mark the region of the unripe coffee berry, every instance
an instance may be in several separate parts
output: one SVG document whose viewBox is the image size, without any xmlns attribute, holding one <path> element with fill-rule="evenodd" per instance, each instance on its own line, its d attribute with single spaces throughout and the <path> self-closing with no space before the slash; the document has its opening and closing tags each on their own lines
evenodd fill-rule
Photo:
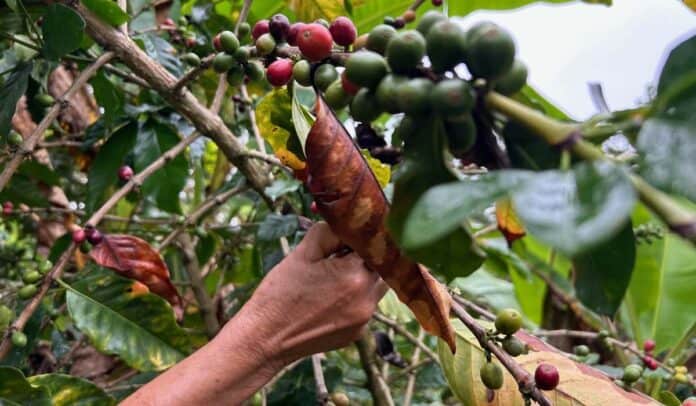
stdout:
<svg viewBox="0 0 696 406">
<path fill-rule="evenodd" d="M 269 22 L 269 31 L 274 38 L 278 41 L 284 41 L 287 37 L 290 27 L 290 23 L 288 19 L 285 15 L 281 14 L 276 14 L 272 16 Z"/>
<path fill-rule="evenodd" d="M 502 344 L 504 350 L 511 356 L 516 357 L 527 352 L 527 347 L 525 343 L 518 339 L 514 336 L 508 336 L 503 339 Z"/>
<path fill-rule="evenodd" d="M 634 364 L 630 364 L 624 368 L 623 374 L 621 379 L 625 382 L 629 384 L 633 383 L 639 380 L 642 374 L 643 369 L 640 365 Z"/>
<path fill-rule="evenodd" d="M 78 228 L 72 232 L 72 240 L 75 244 L 79 244 L 83 243 L 86 239 L 86 233 L 84 229 L 80 228 Z"/>
<path fill-rule="evenodd" d="M 504 380 L 503 376 L 503 372 L 500 366 L 493 362 L 487 362 L 480 368 L 480 377 L 484 385 L 491 390 L 495 390 L 500 389 L 503 385 Z"/>
<path fill-rule="evenodd" d="M 319 61 L 329 56 L 331 52 L 333 41 L 331 34 L 327 28 L 317 23 L 307 24 L 301 28 L 297 37 L 297 44 L 304 56 L 311 61 Z"/>
<path fill-rule="evenodd" d="M 259 20 L 254 26 L 252 30 L 252 39 L 257 40 L 260 36 L 264 34 L 269 33 L 269 21 L 264 19 L 265 20 Z"/>
<path fill-rule="evenodd" d="M 118 171 L 118 176 L 120 180 L 126 182 L 132 179 L 134 173 L 133 169 L 129 166 L 127 165 L 123 165 L 125 166 L 120 167 Z"/>
<path fill-rule="evenodd" d="M 19 331 L 15 331 L 12 333 L 11 340 L 13 345 L 17 347 L 22 347 L 26 346 L 27 342 L 27 338 L 25 334 L 23 332 Z"/>
<path fill-rule="evenodd" d="M 575 355 L 582 356 L 587 356 L 590 352 L 590 350 L 588 346 L 584 345 L 579 345 L 575 347 L 574 350 Z"/>
<path fill-rule="evenodd" d="M 497 331 L 502 334 L 509 335 L 516 333 L 521 327 L 522 323 L 522 319 L 520 314 L 517 310 L 513 309 L 502 309 L 498 314 L 495 320 L 495 326 Z"/>
<path fill-rule="evenodd" d="M 267 69 L 266 74 L 267 79 L 270 84 L 276 87 L 280 87 L 286 85 L 290 81 L 292 77 L 293 67 L 292 61 L 288 59 L 278 59 L 269 65 Z"/>
<path fill-rule="evenodd" d="M 330 26 L 329 29 L 335 43 L 339 45 L 344 46 L 348 46 L 352 44 L 355 40 L 357 36 L 357 31 L 355 26 L 352 21 L 348 18 L 344 16 L 341 16 L 336 18 Z"/>
<path fill-rule="evenodd" d="M 536 385 L 539 389 L 546 390 L 552 390 L 556 388 L 559 382 L 560 377 L 557 369 L 552 365 L 546 363 L 542 363 L 537 366 L 535 373 L 535 381 Z"/>
<path fill-rule="evenodd" d="M 230 31 L 224 31 L 219 34 L 220 44 L 223 50 L 227 53 L 232 54 L 239 48 L 240 44 L 238 39 L 236 35 Z"/>
<path fill-rule="evenodd" d="M 258 38 L 255 43 L 258 53 L 263 56 L 271 54 L 274 50 L 276 46 L 276 41 L 270 33 L 265 33 Z"/>
</svg>

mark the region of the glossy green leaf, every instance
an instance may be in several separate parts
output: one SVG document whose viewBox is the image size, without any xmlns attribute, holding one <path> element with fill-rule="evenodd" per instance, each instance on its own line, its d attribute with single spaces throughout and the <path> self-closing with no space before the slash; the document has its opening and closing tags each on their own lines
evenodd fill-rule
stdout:
<svg viewBox="0 0 696 406">
<path fill-rule="evenodd" d="M 169 72 L 178 77 L 183 74 L 183 66 L 181 61 L 177 56 L 177 51 L 168 41 L 155 35 L 148 33 L 135 37 L 137 42 L 141 44 L 142 47 L 149 56 L 154 59 L 167 69 Z"/>
<path fill-rule="evenodd" d="M 97 102 L 104 110 L 102 117 L 106 124 L 111 124 L 123 110 L 124 104 L 124 97 L 122 91 L 111 82 L 102 71 L 99 71 L 90 82 L 94 91 L 94 95 Z"/>
<path fill-rule="evenodd" d="M 636 193 L 626 173 L 621 167 L 605 162 L 581 163 L 571 171 L 547 171 L 538 174 L 524 183 L 511 197 L 518 215 L 529 232 L 547 244 L 572 257 L 590 249 L 617 234 L 626 223 L 636 201 Z"/>
<path fill-rule="evenodd" d="M 91 382 L 74 376 L 59 374 L 44 374 L 29 377 L 28 380 L 31 384 L 39 386 L 47 390 L 51 398 L 51 404 L 54 406 L 106 406 L 115 405 L 117 402 L 102 389 Z"/>
<path fill-rule="evenodd" d="M 408 249 L 417 248 L 430 244 L 448 234 L 460 226 L 463 221 L 472 214 L 482 211 L 504 196 L 531 176 L 530 172 L 514 171 L 496 171 L 487 174 L 433 187 L 423 194 L 413 207 L 404 226 L 402 243 Z"/>
<path fill-rule="evenodd" d="M 500 310 L 508 308 L 516 309 L 521 311 L 522 309 L 515 295 L 515 290 L 512 283 L 501 278 L 496 277 L 487 270 L 487 260 L 481 269 L 466 277 L 460 277 L 453 280 L 448 286 L 458 292 L 461 296 L 483 306 L 487 309 L 494 313 Z"/>
<path fill-rule="evenodd" d="M 629 221 L 618 234 L 602 244 L 574 258 L 573 265 L 575 272 L 575 288 L 578 299 L 591 310 L 597 313 L 611 317 L 615 314 L 622 302 L 632 275 L 636 258 L 636 245 L 632 225 Z"/>
<path fill-rule="evenodd" d="M 669 88 L 677 84 L 687 76 L 696 72 L 696 35 L 693 35 L 671 50 L 661 71 L 657 89 L 658 94 L 668 91 Z"/>
<path fill-rule="evenodd" d="M 89 338 L 93 346 L 103 353 L 118 355 L 126 364 L 140 371 L 160 371 L 168 368 L 185 357 L 191 350 L 188 334 L 176 324 L 171 306 L 162 297 L 149 293 L 135 293 L 131 291 L 134 281 L 119 276 L 107 270 L 95 267 L 92 271 L 66 290 L 66 301 L 68 310 L 77 328 Z"/>
<path fill-rule="evenodd" d="M 304 152 L 306 140 L 309 132 L 314 121 L 314 119 L 304 106 L 302 104 L 300 100 L 300 90 L 296 87 L 292 96 L 292 105 L 291 110 L 292 122 L 297 136 Z"/>
<path fill-rule="evenodd" d="M 456 179 L 445 161 L 445 131 L 441 119 L 436 118 L 425 121 L 418 131 L 406 145 L 405 158 L 394 175 L 394 193 L 387 222 L 391 234 L 400 245 L 404 248 L 404 228 L 407 220 L 411 215 L 413 207 L 421 196 L 433 186 L 454 181 Z M 405 248 L 408 256 L 425 265 L 432 271 L 450 280 L 458 276 L 466 276 L 480 267 L 485 255 L 477 245 L 466 226 L 460 225 L 432 240 L 430 244 L 422 245 L 417 248 Z"/>
<path fill-rule="evenodd" d="M 138 131 L 138 124 L 133 122 L 115 132 L 100 148 L 96 158 L 91 164 L 88 176 L 86 207 L 87 212 L 91 212 L 97 209 L 105 199 L 111 187 L 117 184 L 118 180 L 117 171 L 125 162 L 126 155 L 129 153 L 135 144 Z"/>
<path fill-rule="evenodd" d="M 51 402 L 47 390 L 43 388 L 33 385 L 26 379 L 21 371 L 15 368 L 7 366 L 0 366 L 0 404 L 31 406 L 50 406 Z"/>
<path fill-rule="evenodd" d="M 60 177 L 49 167 L 37 161 L 31 160 L 27 160 L 20 165 L 18 172 L 34 180 L 39 181 L 47 185 L 56 186 L 60 185 Z"/>
<path fill-rule="evenodd" d="M 559 149 L 551 145 L 532 132 L 526 127 L 514 121 L 510 121 L 505 126 L 503 130 L 503 137 L 512 167 L 521 169 L 540 170 L 555 169 L 559 167 L 560 163 L 561 154 Z"/>
<path fill-rule="evenodd" d="M 289 236 L 297 230 L 298 224 L 298 219 L 296 215 L 283 215 L 271 213 L 264 220 L 259 227 L 257 235 L 260 241 L 272 241 L 284 236 Z"/>
<path fill-rule="evenodd" d="M 55 3 L 48 6 L 42 26 L 41 25 L 44 42 L 42 52 L 49 60 L 57 60 L 66 54 L 80 47 L 83 38 L 85 23 L 81 16 L 71 9 L 61 4 Z"/>
<path fill-rule="evenodd" d="M 0 104 L 0 136 L 6 143 L 8 134 L 12 127 L 11 120 L 14 114 L 17 102 L 22 95 L 26 92 L 29 76 L 32 70 L 32 63 L 21 63 L 16 66 L 14 70 L 6 79 L 0 89 L 0 100 L 3 100 Z"/>
<path fill-rule="evenodd" d="M 696 251 L 689 243 L 667 232 L 663 239 L 654 239 L 651 243 L 641 242 L 637 245 L 636 271 L 633 273 L 624 302 L 624 309 L 630 322 L 635 340 L 640 344 L 649 338 L 655 340 L 658 352 L 675 345 L 696 322 L 696 296 L 693 291 L 693 286 L 696 286 Z M 658 225 L 643 207 L 639 206 L 635 219 L 636 224 L 650 223 Z"/>
<path fill-rule="evenodd" d="M 300 182 L 294 179 L 275 179 L 271 185 L 265 188 L 265 192 L 272 200 L 276 200 L 277 198 L 286 194 L 291 193 L 296 191 L 300 188 L 301 184 Z"/>
<path fill-rule="evenodd" d="M 82 0 L 82 3 L 96 15 L 101 19 L 111 25 L 116 26 L 128 22 L 130 18 L 126 12 L 121 9 L 115 1 L 109 0 Z"/>
<path fill-rule="evenodd" d="M 393 320 L 403 323 L 409 322 L 415 319 L 415 317 L 409 308 L 402 302 L 398 298 L 393 289 L 389 289 L 379 302 L 378 305 L 379 311 Z"/>
<path fill-rule="evenodd" d="M 173 213 L 181 213 L 180 199 L 177 197 L 184 186 L 188 175 L 188 162 L 183 152 L 168 162 L 162 167 L 149 176 L 143 184 L 141 189 L 144 194 L 152 197 L 160 209 Z M 138 133 L 136 144 L 134 148 L 134 169 L 136 173 L 141 171 L 161 156 L 180 141 L 178 134 L 169 126 L 151 120 L 142 127 Z"/>
</svg>

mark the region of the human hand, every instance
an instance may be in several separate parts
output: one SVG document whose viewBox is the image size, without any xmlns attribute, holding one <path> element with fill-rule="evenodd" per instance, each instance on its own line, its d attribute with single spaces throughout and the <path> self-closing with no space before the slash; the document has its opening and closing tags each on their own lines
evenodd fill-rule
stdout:
<svg viewBox="0 0 696 406">
<path fill-rule="evenodd" d="M 361 258 L 353 253 L 343 256 L 335 254 L 341 247 L 341 242 L 325 222 L 320 222 L 311 228 L 296 249 L 292 252 L 266 276 L 252 297 L 240 312 L 239 317 L 247 319 L 255 326 L 259 349 L 269 361 L 286 364 L 304 356 L 346 346 L 357 339 L 376 308 L 378 302 L 388 289 L 377 273 L 366 269 Z"/>
</svg>

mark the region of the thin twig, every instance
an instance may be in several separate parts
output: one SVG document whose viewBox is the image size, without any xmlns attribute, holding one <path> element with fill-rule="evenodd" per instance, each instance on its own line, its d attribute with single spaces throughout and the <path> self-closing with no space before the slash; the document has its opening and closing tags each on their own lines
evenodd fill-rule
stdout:
<svg viewBox="0 0 696 406">
<path fill-rule="evenodd" d="M 96 61 L 81 72 L 69 88 L 54 104 L 48 111 L 40 123 L 28 137 L 24 139 L 22 144 L 0 174 L 0 191 L 2 191 L 9 181 L 14 173 L 20 165 L 26 155 L 31 153 L 44 133 L 58 116 L 61 110 L 69 104 L 69 100 L 77 91 L 81 90 L 88 80 L 105 64 L 114 57 L 114 53 L 110 52 L 106 52 L 99 57 Z"/>
<path fill-rule="evenodd" d="M 199 305 L 200 312 L 206 327 L 206 332 L 209 338 L 213 338 L 220 329 L 220 324 L 216 316 L 215 309 L 213 302 L 206 291 L 201 274 L 200 265 L 190 236 L 186 233 L 181 233 L 178 238 L 183 254 L 185 269 L 188 275 L 195 298 Z"/>
<path fill-rule="evenodd" d="M 207 56 L 202 59 L 200 65 L 197 66 L 191 69 L 178 80 L 173 87 L 173 92 L 179 92 L 183 88 L 189 83 L 195 80 L 206 70 L 211 66 L 212 62 L 215 57 L 215 53 Z"/>
<path fill-rule="evenodd" d="M 416 374 L 413 372 L 409 374 L 409 377 L 404 394 L 403 406 L 410 406 L 412 398 L 415 385 Z M 413 352 L 410 362 L 411 365 L 415 365 L 419 362 L 421 347 L 416 347 Z M 420 326 L 418 337 L 419 342 L 423 340 L 425 336 L 425 330 Z"/>
<path fill-rule="evenodd" d="M 311 358 L 314 378 L 315 380 L 317 403 L 320 405 L 326 405 L 329 399 L 329 395 L 328 390 L 326 385 L 322 368 L 321 363 L 322 354 L 315 354 L 311 356 Z"/>
<path fill-rule="evenodd" d="M 466 311 L 458 302 L 453 301 L 452 306 L 452 311 L 476 337 L 481 347 L 494 354 L 500 362 L 510 373 L 517 382 L 522 393 L 529 396 L 542 406 L 551 406 L 550 402 L 546 397 L 535 385 L 533 377 L 508 354 L 500 347 L 490 340 L 488 338 L 486 330 L 478 324 L 478 322 L 470 315 Z"/>
<path fill-rule="evenodd" d="M 376 357 L 376 344 L 373 336 L 371 332 L 365 331 L 361 337 L 355 343 L 358 350 L 361 365 L 367 377 L 368 383 L 368 387 L 372 395 L 374 406 L 393 406 L 394 404 L 389 388 L 380 373 Z"/>
<path fill-rule="evenodd" d="M 412 334 L 401 325 L 393 320 L 377 312 L 372 315 L 374 319 L 394 329 L 395 332 L 401 335 L 408 340 L 418 347 L 430 358 L 439 363 L 439 359 L 437 355 L 428 347 L 420 340 Z"/>
<path fill-rule="evenodd" d="M 235 35 L 238 35 L 240 25 L 247 20 L 248 16 L 251 6 L 252 0 L 244 0 L 244 2 L 237 21 L 235 25 L 234 31 Z"/>
</svg>

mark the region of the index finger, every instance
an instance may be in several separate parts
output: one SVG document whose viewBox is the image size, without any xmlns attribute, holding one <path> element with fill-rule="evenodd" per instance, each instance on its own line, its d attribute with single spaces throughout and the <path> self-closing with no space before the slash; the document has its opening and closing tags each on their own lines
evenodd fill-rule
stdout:
<svg viewBox="0 0 696 406">
<path fill-rule="evenodd" d="M 327 257 L 334 253 L 343 245 L 340 239 L 335 235 L 326 222 L 318 222 L 311 227 L 300 244 L 298 245 L 297 250 L 303 255 L 305 259 L 311 262 L 318 261 Z"/>
</svg>

